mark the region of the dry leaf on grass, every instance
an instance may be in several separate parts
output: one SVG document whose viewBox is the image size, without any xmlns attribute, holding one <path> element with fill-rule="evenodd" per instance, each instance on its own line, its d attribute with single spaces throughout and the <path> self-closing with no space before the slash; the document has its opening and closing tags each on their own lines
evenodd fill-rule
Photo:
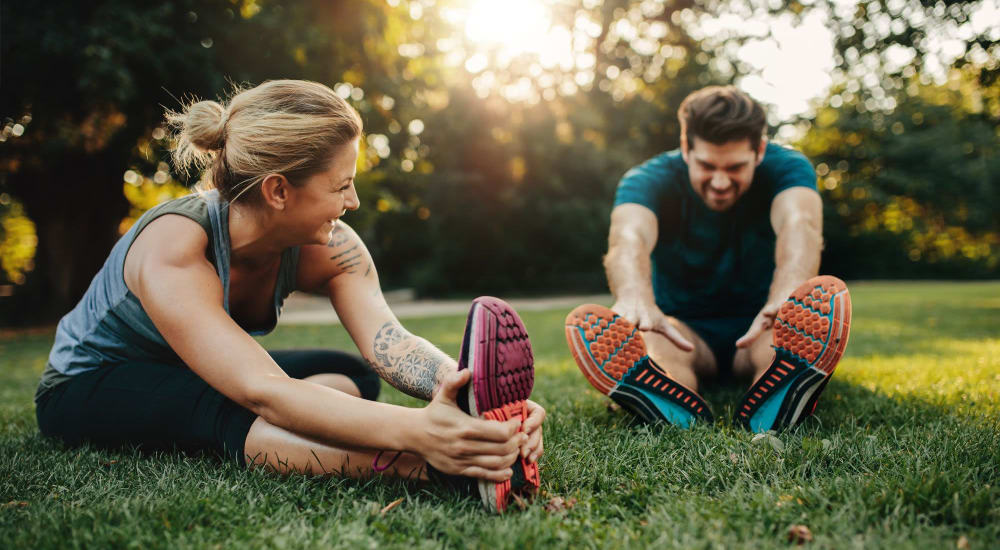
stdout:
<svg viewBox="0 0 1000 550">
<path fill-rule="evenodd" d="M 963 550 L 970 548 L 969 541 L 967 537 L 963 535 L 956 542 L 956 548 Z"/>
<path fill-rule="evenodd" d="M 570 509 L 577 503 L 577 499 L 572 497 L 567 500 L 557 496 L 549 500 L 545 507 L 547 512 L 552 513 Z"/>
<path fill-rule="evenodd" d="M 29 503 L 25 501 L 11 501 L 1 506 L 4 508 L 14 508 L 12 507 L 23 508 L 29 506 Z"/>
<path fill-rule="evenodd" d="M 784 443 L 769 431 L 768 433 L 759 433 L 753 436 L 751 443 L 759 445 L 768 444 L 777 453 L 783 452 L 784 448 Z"/>
<path fill-rule="evenodd" d="M 813 536 L 809 528 L 804 525 L 792 525 L 788 531 L 788 541 L 800 545 L 813 540 Z"/>
<path fill-rule="evenodd" d="M 400 504 L 405 500 L 405 497 L 402 497 L 390 503 L 384 507 L 380 511 L 380 516 L 384 517 L 387 513 Z"/>
</svg>

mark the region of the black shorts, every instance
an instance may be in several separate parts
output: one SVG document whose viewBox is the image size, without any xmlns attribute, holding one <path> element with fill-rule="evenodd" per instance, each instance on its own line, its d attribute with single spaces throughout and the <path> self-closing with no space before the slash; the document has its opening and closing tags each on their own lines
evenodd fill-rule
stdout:
<svg viewBox="0 0 1000 550">
<path fill-rule="evenodd" d="M 703 339 L 715 357 L 718 372 L 717 377 L 719 382 L 726 382 L 733 378 L 733 359 L 737 349 L 735 343 L 750 327 L 755 317 L 727 317 L 725 318 L 702 318 L 698 319 L 684 318 L 677 318 L 689 327 Z"/>
<path fill-rule="evenodd" d="M 247 434 L 257 415 L 215 390 L 190 369 L 173 365 L 150 363 L 126 363 L 106 366 L 74 376 L 40 395 L 36 403 L 36 414 L 41 434 L 59 439 L 72 446 L 88 442 L 104 447 L 135 445 L 145 450 L 165 450 L 176 449 L 196 454 L 209 452 L 245 465 L 244 446 Z M 325 373 L 346 375 L 357 385 L 364 399 L 375 400 L 382 384 L 376 373 L 358 356 L 334 350 L 283 350 L 269 352 L 277 364 L 291 377 L 299 379 Z"/>
</svg>

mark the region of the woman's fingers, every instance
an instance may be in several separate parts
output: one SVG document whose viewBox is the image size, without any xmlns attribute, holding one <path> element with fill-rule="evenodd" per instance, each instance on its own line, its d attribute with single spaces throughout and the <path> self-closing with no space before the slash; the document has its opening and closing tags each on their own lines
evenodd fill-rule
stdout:
<svg viewBox="0 0 1000 550">
<path fill-rule="evenodd" d="M 546 415 L 545 409 L 533 401 L 527 400 L 528 416 L 525 420 L 523 426 L 523 430 L 528 436 L 528 440 L 521 446 L 521 455 L 532 462 L 537 461 L 537 457 L 541 455 L 542 443 L 542 431 L 541 427 Z"/>
<path fill-rule="evenodd" d="M 515 448 L 512 452 L 502 455 L 477 455 L 468 459 L 468 464 L 496 471 L 508 470 L 518 458 L 519 454 L 518 449 Z"/>
<path fill-rule="evenodd" d="M 463 438 L 471 440 L 495 442 L 508 442 L 516 435 L 521 424 L 517 419 L 512 419 L 502 422 L 472 418 L 468 418 L 471 423 Z"/>
<path fill-rule="evenodd" d="M 537 444 L 529 450 L 528 459 L 531 463 L 537 462 L 542 455 L 544 451 L 544 443 L 542 435 L 540 431 L 538 437 Z"/>
<path fill-rule="evenodd" d="M 501 482 L 511 478 L 513 473 L 510 467 L 500 470 L 496 470 L 484 468 L 476 466 L 469 466 L 456 473 L 460 475 L 497 482 Z"/>
<path fill-rule="evenodd" d="M 529 436 L 525 443 L 521 448 L 521 456 L 527 458 L 530 462 L 534 462 L 537 460 L 536 456 L 540 456 L 541 452 L 543 436 L 541 430 L 537 430 Z"/>
<path fill-rule="evenodd" d="M 458 393 L 465 385 L 471 376 L 471 371 L 465 370 L 450 373 L 444 380 L 440 389 L 435 396 L 436 399 L 442 402 L 450 404 L 457 408 L 457 399 Z"/>
<path fill-rule="evenodd" d="M 530 400 L 526 400 L 526 404 L 528 411 L 528 415 L 523 424 L 523 429 L 525 432 L 530 434 L 542 425 L 546 415 L 545 409 Z"/>
<path fill-rule="evenodd" d="M 472 440 L 466 440 L 456 443 L 456 448 L 455 455 L 463 457 L 488 456 L 505 456 L 512 453 L 516 454 L 523 447 L 524 443 L 528 440 L 528 436 L 524 434 L 518 434 L 508 441 L 503 443 Z"/>
</svg>

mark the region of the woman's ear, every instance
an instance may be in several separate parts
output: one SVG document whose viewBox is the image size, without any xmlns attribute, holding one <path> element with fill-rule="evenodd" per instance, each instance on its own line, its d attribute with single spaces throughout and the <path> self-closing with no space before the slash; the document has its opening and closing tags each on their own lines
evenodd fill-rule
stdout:
<svg viewBox="0 0 1000 550">
<path fill-rule="evenodd" d="M 261 181 L 261 191 L 264 202 L 269 206 L 277 210 L 284 210 L 289 197 L 290 188 L 290 184 L 284 176 L 280 174 L 269 174 Z"/>
</svg>

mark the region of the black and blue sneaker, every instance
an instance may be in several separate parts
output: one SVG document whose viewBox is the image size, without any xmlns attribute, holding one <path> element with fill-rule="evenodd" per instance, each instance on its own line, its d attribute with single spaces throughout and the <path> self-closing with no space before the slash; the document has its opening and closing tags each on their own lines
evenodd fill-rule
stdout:
<svg viewBox="0 0 1000 550">
<path fill-rule="evenodd" d="M 649 358 L 641 333 L 633 324 L 606 307 L 589 304 L 577 307 L 566 317 L 566 336 L 569 347 L 579 367 L 592 386 L 612 399 L 623 407 L 649 422 L 664 421 L 683 428 L 690 428 L 697 419 L 712 423 L 713 416 L 706 402 L 694 391 L 673 379 L 668 372 Z"/>
</svg>

